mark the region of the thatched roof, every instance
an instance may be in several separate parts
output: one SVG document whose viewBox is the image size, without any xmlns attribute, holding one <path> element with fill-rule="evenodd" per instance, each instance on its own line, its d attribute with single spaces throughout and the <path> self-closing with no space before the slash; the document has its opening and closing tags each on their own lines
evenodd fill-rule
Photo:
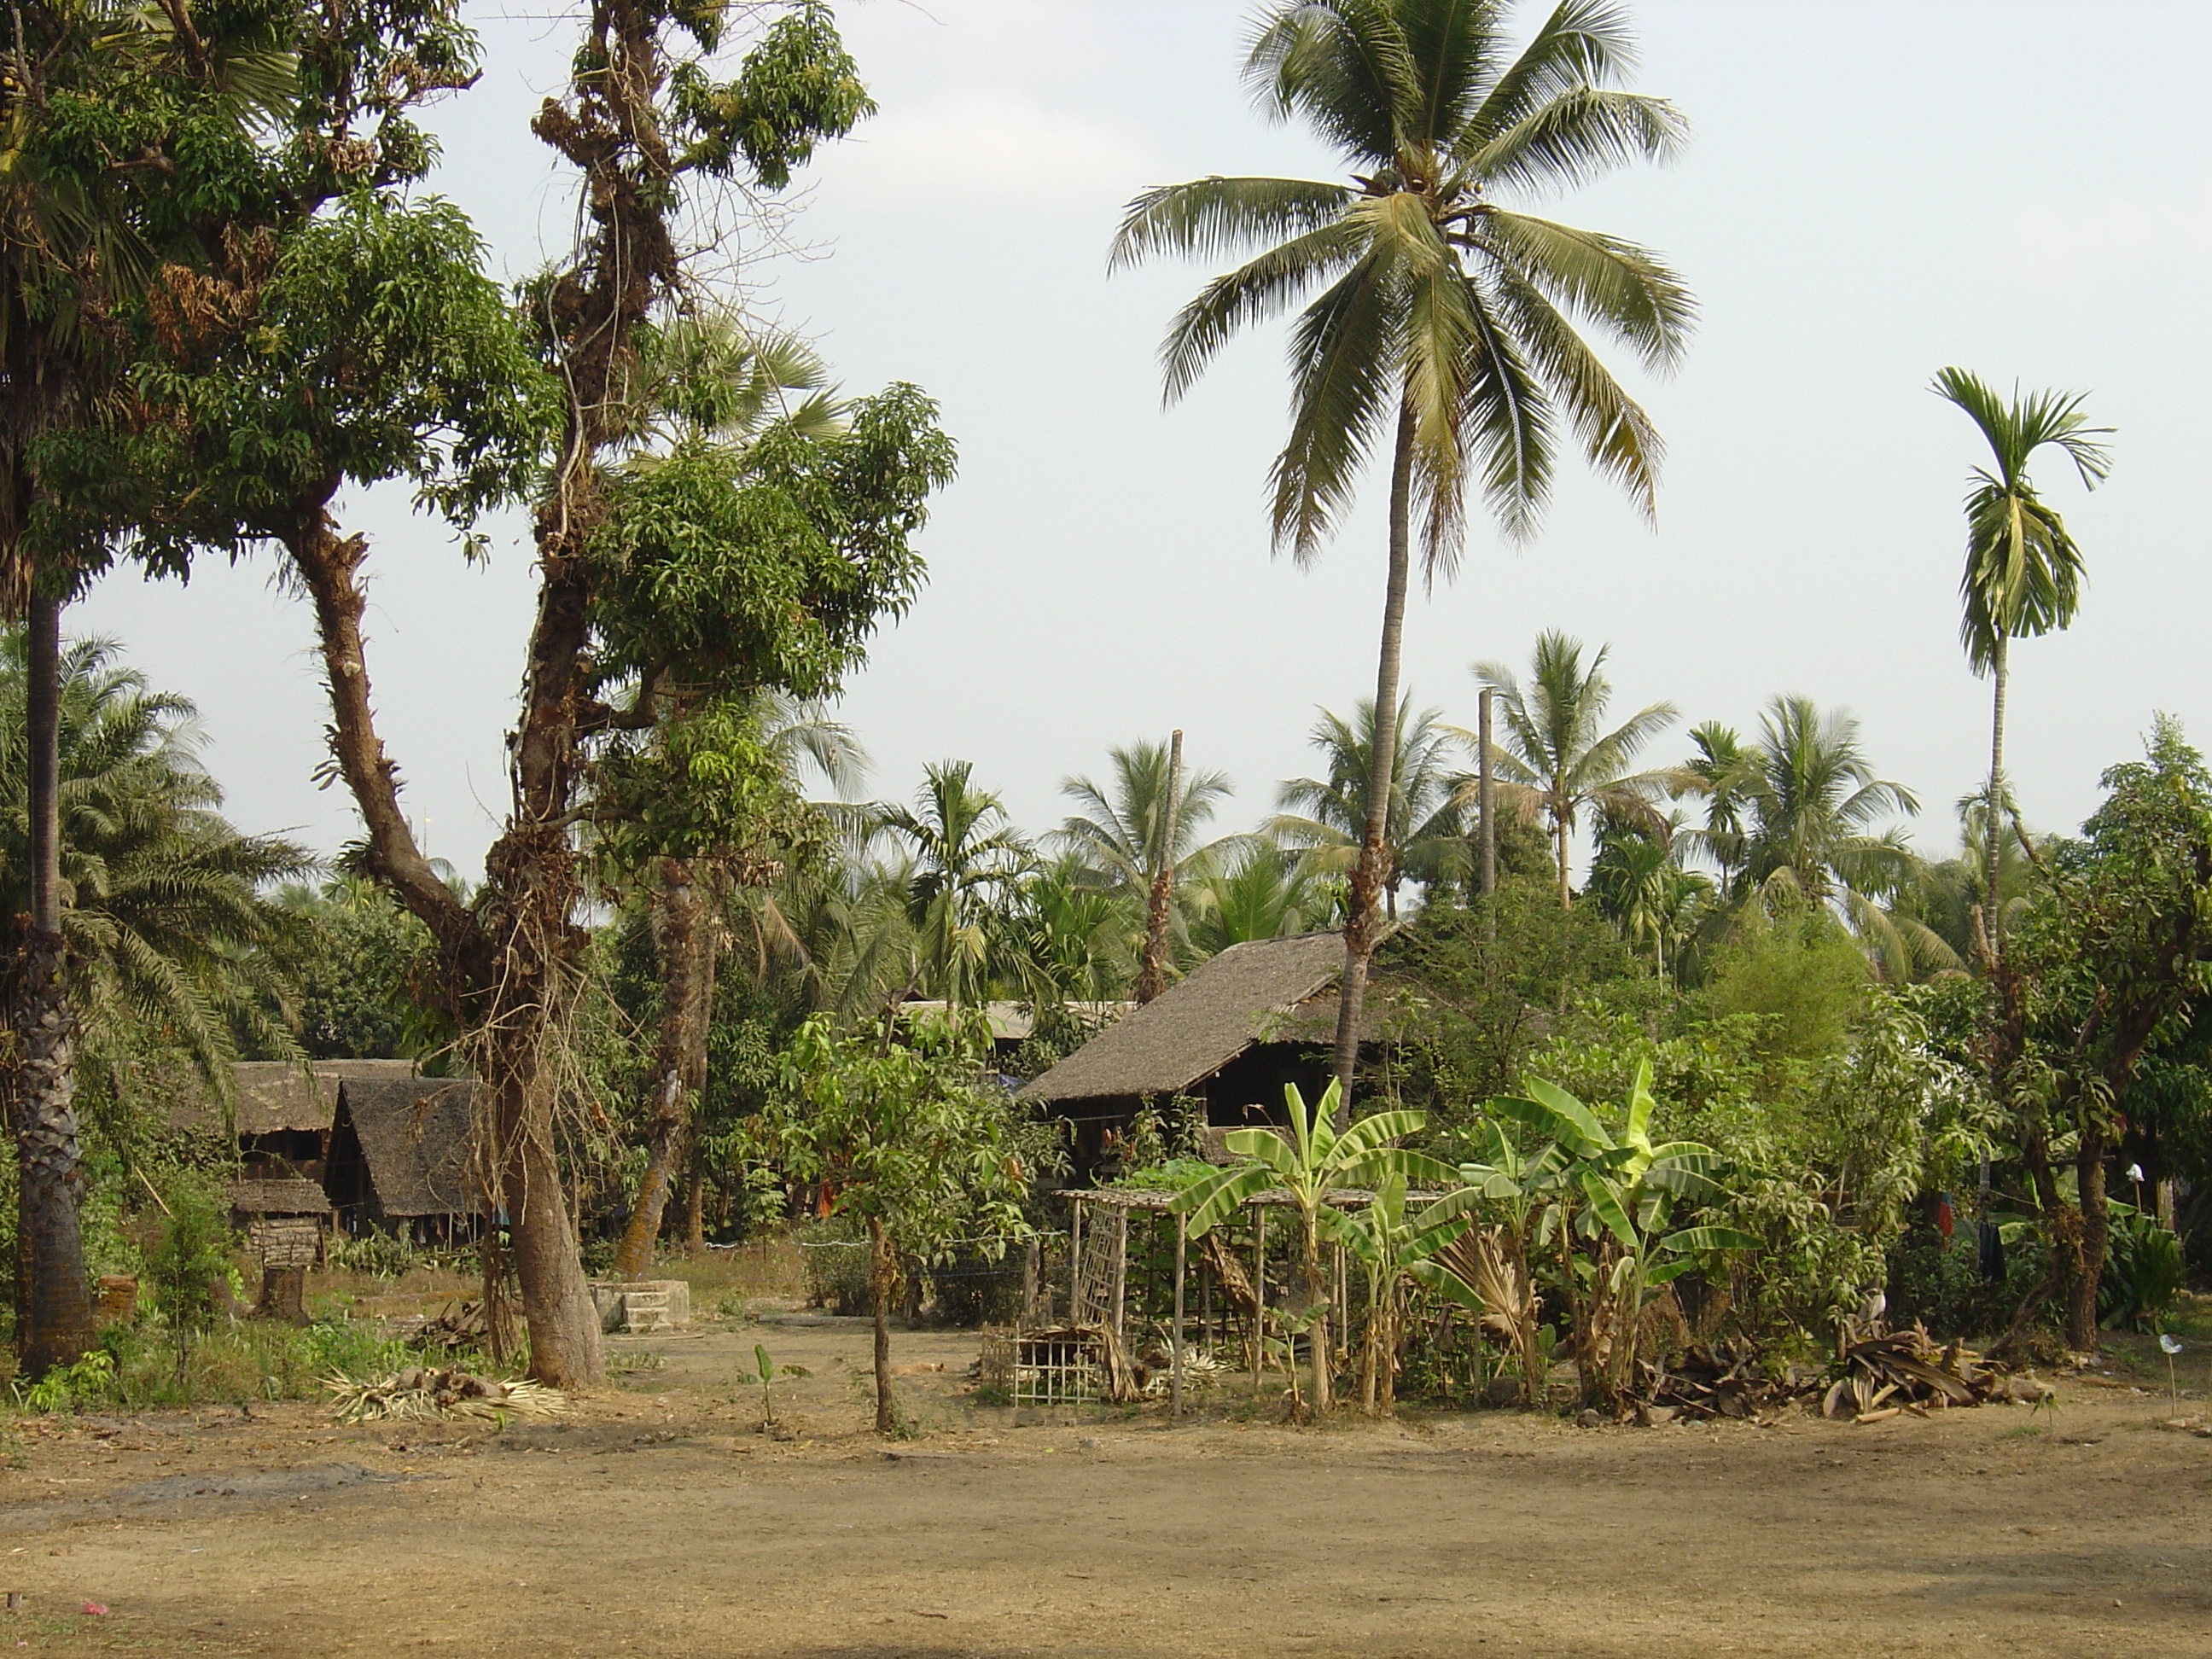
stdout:
<svg viewBox="0 0 2212 1659">
<path fill-rule="evenodd" d="M 1025 1041 L 1035 1033 L 1035 1016 L 1030 1006 L 1012 1000 L 991 1000 L 981 1005 L 994 1040 L 1018 1042 Z M 1140 1005 L 1127 1001 L 1080 1001 L 1069 1006 L 1074 1018 L 1092 1030 L 1103 1029 Z M 909 1024 L 926 1018 L 941 1018 L 954 1006 L 943 1000 L 910 999 L 898 1006 L 898 1018 Z"/>
<path fill-rule="evenodd" d="M 464 1079 L 347 1079 L 343 1086 L 342 1109 L 358 1137 L 379 1209 L 389 1216 L 471 1214 L 479 1209 L 468 1174 L 473 1130 L 475 1084 Z"/>
<path fill-rule="evenodd" d="M 340 1083 L 349 1079 L 412 1078 L 415 1067 L 410 1060 L 318 1060 L 304 1063 L 282 1060 L 237 1062 L 233 1068 L 234 1132 L 243 1137 L 293 1131 L 320 1132 L 331 1127 Z M 173 1127 L 221 1128 L 223 1115 L 222 1104 L 210 1090 L 175 1113 Z"/>
<path fill-rule="evenodd" d="M 1344 963 L 1342 935 L 1328 932 L 1238 944 L 1213 957 L 1152 1002 L 1133 1010 L 1021 1091 L 1017 1098 L 1041 1102 L 1169 1095 L 1188 1091 L 1256 1043 L 1272 1041 L 1328 1042 L 1333 1025 L 1325 1031 L 1315 1012 L 1300 1006 L 1335 985 Z"/>
<path fill-rule="evenodd" d="M 230 1183 L 228 1195 L 233 1210 L 250 1214 L 305 1216 L 330 1213 L 332 1206 L 323 1188 L 317 1182 L 298 1178 L 264 1180 L 241 1180 Z"/>
</svg>

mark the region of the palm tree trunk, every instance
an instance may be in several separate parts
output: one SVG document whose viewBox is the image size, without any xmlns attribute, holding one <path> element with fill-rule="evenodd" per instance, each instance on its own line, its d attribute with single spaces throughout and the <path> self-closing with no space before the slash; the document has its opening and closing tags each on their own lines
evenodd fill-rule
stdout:
<svg viewBox="0 0 2212 1659">
<path fill-rule="evenodd" d="M 1564 910 L 1571 908 L 1571 894 L 1570 881 L 1570 847 L 1568 822 L 1565 815 L 1555 817 L 1554 830 L 1560 908 Z"/>
<path fill-rule="evenodd" d="M 1987 807 L 1984 935 L 1990 972 L 1994 979 L 2002 960 L 2001 913 L 1999 890 L 2003 811 L 2002 753 L 2008 671 L 2007 639 L 2002 632 L 1996 635 L 1992 653 L 1993 702 L 1989 793 Z"/>
<path fill-rule="evenodd" d="M 1171 886 L 1176 866 L 1182 761 L 1182 732 L 1178 729 L 1172 732 L 1168 794 L 1161 812 L 1161 839 L 1149 891 L 1146 939 L 1140 969 L 1134 989 L 1135 1000 L 1142 1004 L 1156 999 L 1166 988 L 1166 957 L 1170 930 Z"/>
<path fill-rule="evenodd" d="M 1414 422 L 1410 409 L 1401 405 L 1394 452 L 1390 492 L 1386 599 L 1379 647 L 1367 817 L 1359 859 L 1352 883 L 1346 928 L 1346 963 L 1341 980 L 1333 1069 L 1340 1093 L 1334 1118 L 1340 1127 L 1350 1122 L 1352 1081 L 1358 1054 L 1360 1024 L 1370 961 L 1379 939 L 1377 902 L 1386 872 L 1386 842 L 1394 771 L 1405 603 L 1409 580 L 1411 540 L 1410 510 Z"/>
<path fill-rule="evenodd" d="M 33 595 L 27 609 L 27 783 L 29 823 L 29 927 L 15 970 L 11 1013 L 18 1045 L 8 1094 L 17 1150 L 19 1185 L 18 1342 L 25 1373 L 37 1376 L 54 1365 L 71 1364 L 91 1346 L 94 1334 L 78 1211 L 82 1180 L 73 1097 L 76 1018 L 69 997 L 68 959 L 62 932 L 58 793 L 60 599 Z"/>
</svg>

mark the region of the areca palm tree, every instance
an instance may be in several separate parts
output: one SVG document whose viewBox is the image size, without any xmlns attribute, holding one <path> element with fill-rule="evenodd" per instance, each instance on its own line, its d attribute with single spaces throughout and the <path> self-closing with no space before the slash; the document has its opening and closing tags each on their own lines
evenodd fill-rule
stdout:
<svg viewBox="0 0 2212 1659">
<path fill-rule="evenodd" d="M 1689 732 L 1694 752 L 1675 772 L 1671 786 L 1677 793 L 1704 798 L 1704 825 L 1684 832 L 1720 867 L 1722 897 L 1732 902 L 1739 895 L 1747 854 L 1750 801 L 1759 776 L 1759 759 L 1738 732 L 1717 721 L 1706 721 Z"/>
<path fill-rule="evenodd" d="M 1711 897 L 1712 884 L 1705 875 L 1683 868 L 1672 823 L 1656 834 L 1645 823 L 1610 824 L 1601 829 L 1588 885 L 1600 911 L 1631 944 L 1649 948 L 1656 969 L 1664 977 L 1680 946 L 1693 935 Z"/>
<path fill-rule="evenodd" d="M 1439 708 L 1414 712 L 1407 697 L 1389 725 L 1397 750 L 1390 765 L 1391 794 L 1384 820 L 1382 891 L 1387 918 L 1395 922 L 1399 891 L 1407 878 L 1427 884 L 1464 876 L 1469 852 L 1464 812 L 1467 778 L 1450 763 L 1462 735 L 1442 723 Z M 1278 789 L 1278 814 L 1267 823 L 1267 832 L 1285 846 L 1305 850 L 1311 869 L 1350 879 L 1359 867 L 1369 817 L 1367 793 L 1377 774 L 1372 759 L 1377 729 L 1375 704 L 1363 698 L 1350 721 L 1324 708 L 1311 732 L 1310 743 L 1326 757 L 1328 777 L 1287 780 Z"/>
<path fill-rule="evenodd" d="M 1968 531 L 1962 591 L 1961 638 L 1973 671 L 1993 679 L 1990 758 L 1984 829 L 1984 894 L 1998 892 L 2004 812 L 2003 743 L 2010 640 L 2065 629 L 2078 607 L 2082 568 L 2080 552 L 2058 513 L 2040 500 L 2026 471 L 2038 450 L 2054 446 L 2072 461 L 2084 488 L 2094 489 L 2110 471 L 2109 449 L 2100 441 L 2112 428 L 2088 427 L 2081 394 L 2015 392 L 2008 403 L 1974 374 L 1948 367 L 1937 375 L 1933 390 L 1966 413 L 1990 447 L 1994 468 L 1974 468 L 1966 505 Z M 1992 971 L 2001 957 L 2000 906 L 1992 897 L 1984 902 L 1980 943 Z"/>
<path fill-rule="evenodd" d="M 1624 822 L 1662 823 L 1653 802 L 1667 786 L 1667 773 L 1631 771 L 1632 762 L 1653 737 L 1677 717 L 1670 702 L 1650 705 L 1610 732 L 1601 726 L 1613 690 L 1602 671 L 1609 647 L 1601 647 L 1583 666 L 1581 641 L 1559 631 L 1547 631 L 1536 641 L 1526 687 L 1502 664 L 1483 661 L 1474 665 L 1477 679 L 1495 690 L 1505 740 L 1492 755 L 1492 768 L 1523 813 L 1543 816 L 1553 835 L 1559 905 L 1571 903 L 1570 846 L 1580 813 L 1593 808 Z"/>
<path fill-rule="evenodd" d="M 1346 1110 L 1369 961 L 1380 935 L 1404 609 L 1416 538 L 1430 581 L 1456 568 L 1469 483 L 1480 489 L 1510 534 L 1528 533 L 1549 495 L 1565 426 L 1592 464 L 1650 511 L 1661 445 L 1651 423 L 1577 330 L 1594 325 L 1653 368 L 1671 366 L 1683 349 L 1694 307 L 1686 287 L 1656 256 L 1632 243 L 1511 210 L 1508 199 L 1575 185 L 1631 161 L 1668 157 L 1684 136 L 1682 118 L 1667 102 L 1619 89 L 1634 54 L 1624 11 L 1605 0 L 1562 0 L 1516 55 L 1499 0 L 1273 0 L 1260 15 L 1245 72 L 1263 108 L 1279 118 L 1302 117 L 1343 156 L 1350 182 L 1216 176 L 1146 191 L 1129 206 L 1111 252 L 1116 266 L 1161 254 L 1252 256 L 1211 282 L 1176 319 L 1162 349 L 1168 398 L 1179 398 L 1237 330 L 1308 301 L 1291 334 L 1291 434 L 1273 468 L 1275 544 L 1306 564 L 1336 526 L 1370 459 L 1388 456 L 1388 544 L 1368 811 L 1348 906 L 1334 1067 Z"/>
</svg>

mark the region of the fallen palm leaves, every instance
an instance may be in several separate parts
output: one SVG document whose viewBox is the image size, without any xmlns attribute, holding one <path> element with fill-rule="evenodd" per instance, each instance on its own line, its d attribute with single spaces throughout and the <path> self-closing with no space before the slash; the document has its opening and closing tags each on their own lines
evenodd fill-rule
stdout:
<svg viewBox="0 0 2212 1659">
<path fill-rule="evenodd" d="M 458 1370 L 408 1367 L 384 1377 L 361 1380 L 334 1375 L 325 1386 L 337 1398 L 337 1420 L 346 1423 L 465 1417 L 499 1422 L 510 1416 L 557 1416 L 568 1409 L 567 1395 L 525 1379 L 508 1381 L 484 1377 Z"/>
<path fill-rule="evenodd" d="M 1724 1343 L 1691 1348 L 1668 1366 L 1639 1365 L 1643 1386 L 1632 1403 L 1636 1420 L 1649 1426 L 1674 1420 L 1755 1419 L 1796 1403 L 1815 1408 L 1823 1417 L 1873 1423 L 1905 1413 L 1925 1415 L 1930 1409 L 1976 1406 L 1995 1400 L 2033 1404 L 2049 1397 L 2049 1388 L 2031 1379 L 2009 1377 L 1960 1343 L 1938 1344 L 1918 1325 L 1895 1331 L 1876 1322 L 1846 1319 L 1838 1335 L 1835 1368 L 1825 1373 L 1792 1363 L 1777 1371 L 1751 1347 Z"/>
</svg>

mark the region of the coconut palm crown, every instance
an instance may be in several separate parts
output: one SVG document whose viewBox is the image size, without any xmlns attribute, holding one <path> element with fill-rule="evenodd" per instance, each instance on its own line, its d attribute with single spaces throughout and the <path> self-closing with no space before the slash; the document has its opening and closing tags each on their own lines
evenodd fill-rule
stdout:
<svg viewBox="0 0 2212 1659">
<path fill-rule="evenodd" d="M 1365 836 L 1349 896 L 1334 1070 L 1347 1109 L 1367 963 L 1379 939 L 1404 606 L 1417 514 L 1425 573 L 1431 581 L 1456 566 L 1469 479 L 1476 480 L 1509 534 L 1527 534 L 1550 495 L 1563 427 L 1595 465 L 1650 512 L 1661 446 L 1650 420 L 1577 331 L 1592 325 L 1655 369 L 1672 366 L 1685 345 L 1694 302 L 1675 274 L 1640 246 L 1508 208 L 1504 199 L 1568 187 L 1631 161 L 1670 157 L 1686 129 L 1670 104 L 1618 88 L 1633 57 L 1625 10 L 1603 0 L 1563 0 L 1516 55 L 1497 0 L 1274 0 L 1258 15 L 1245 75 L 1267 113 L 1303 118 L 1341 155 L 1350 181 L 1216 176 L 1146 191 L 1130 204 L 1110 255 L 1117 267 L 1159 254 L 1249 256 L 1205 287 L 1176 319 L 1162 349 L 1167 398 L 1182 396 L 1232 334 L 1304 303 L 1291 336 L 1291 433 L 1273 468 L 1273 528 L 1277 546 L 1310 562 L 1350 504 L 1358 475 L 1379 447 L 1389 456 L 1389 562 L 1374 700 L 1379 715 Z"/>
</svg>

